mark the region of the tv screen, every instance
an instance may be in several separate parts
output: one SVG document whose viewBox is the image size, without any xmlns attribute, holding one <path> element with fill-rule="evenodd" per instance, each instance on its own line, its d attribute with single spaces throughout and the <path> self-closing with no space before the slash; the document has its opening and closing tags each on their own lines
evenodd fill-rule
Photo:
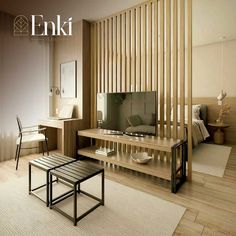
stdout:
<svg viewBox="0 0 236 236">
<path fill-rule="evenodd" d="M 100 127 L 101 128 L 110 130 L 119 131 L 126 133 L 134 134 L 155 135 L 156 109 L 156 92 L 131 92 L 127 93 L 97 93 L 97 120 Z"/>
</svg>

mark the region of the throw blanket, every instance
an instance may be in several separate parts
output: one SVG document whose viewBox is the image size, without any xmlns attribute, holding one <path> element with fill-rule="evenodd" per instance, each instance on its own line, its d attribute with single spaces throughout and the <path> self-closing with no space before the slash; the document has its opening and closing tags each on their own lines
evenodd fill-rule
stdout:
<svg viewBox="0 0 236 236">
<path fill-rule="evenodd" d="M 209 134 L 204 124 L 203 120 L 193 120 L 192 123 L 192 133 L 193 143 L 193 147 L 197 146 L 197 145 L 203 141 L 208 137 L 209 137 Z"/>
</svg>

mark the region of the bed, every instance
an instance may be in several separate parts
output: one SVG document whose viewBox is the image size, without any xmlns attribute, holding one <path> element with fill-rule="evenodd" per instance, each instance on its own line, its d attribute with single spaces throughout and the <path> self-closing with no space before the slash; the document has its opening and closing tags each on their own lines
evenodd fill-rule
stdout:
<svg viewBox="0 0 236 236">
<path fill-rule="evenodd" d="M 209 137 L 209 134 L 206 127 L 207 125 L 207 106 L 203 104 L 199 104 L 201 105 L 193 105 L 193 112 L 192 129 L 192 133 L 193 147 L 197 146 L 197 145 L 205 140 Z M 139 115 L 135 115 L 127 118 L 128 123 L 130 127 L 127 127 L 125 131 L 129 133 L 140 133 L 149 135 L 153 135 L 157 132 L 155 132 L 156 126 L 153 121 L 151 124 L 144 124 L 142 121 L 141 117 L 137 116 Z M 158 134 L 160 131 L 160 127 L 158 124 Z M 188 122 L 186 119 L 185 123 L 187 129 L 187 124 Z M 180 127 L 177 128 L 180 129 Z"/>
</svg>

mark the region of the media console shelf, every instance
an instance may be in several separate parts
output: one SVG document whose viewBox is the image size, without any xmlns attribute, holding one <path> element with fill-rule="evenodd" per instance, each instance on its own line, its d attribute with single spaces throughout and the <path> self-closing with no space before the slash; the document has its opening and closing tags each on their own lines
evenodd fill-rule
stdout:
<svg viewBox="0 0 236 236">
<path fill-rule="evenodd" d="M 111 146 L 111 142 L 116 151 L 115 154 L 108 156 L 97 154 L 94 152 L 100 147 L 94 145 L 84 148 L 78 150 L 78 154 L 84 156 L 109 163 L 140 172 L 161 178 L 170 181 L 171 185 L 171 192 L 176 193 L 180 186 L 185 182 L 186 178 L 186 171 L 187 145 L 186 141 L 170 139 L 163 138 L 151 136 L 141 137 L 135 137 L 124 135 L 116 135 L 110 134 L 110 130 L 98 129 L 89 129 L 85 130 L 78 131 L 78 136 L 91 138 L 96 140 L 105 141 L 104 143 L 109 143 Z M 155 157 L 147 164 L 138 164 L 132 161 L 130 157 L 130 152 L 139 152 L 140 148 L 146 150 Z M 136 147 L 128 149 L 120 148 L 119 145 L 129 146 Z M 159 158 L 164 155 L 167 158 Z"/>
</svg>

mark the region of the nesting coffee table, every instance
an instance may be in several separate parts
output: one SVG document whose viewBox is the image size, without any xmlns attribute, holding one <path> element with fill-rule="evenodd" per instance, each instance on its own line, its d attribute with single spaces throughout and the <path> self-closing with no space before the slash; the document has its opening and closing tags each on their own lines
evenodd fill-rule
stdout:
<svg viewBox="0 0 236 236">
<path fill-rule="evenodd" d="M 104 205 L 104 168 L 98 167 L 91 164 L 85 163 L 82 161 L 75 161 L 77 162 L 70 163 L 52 170 L 50 172 L 50 209 L 54 209 L 72 221 L 73 221 L 75 226 L 77 225 L 77 222 L 101 205 Z M 101 198 L 96 197 L 91 194 L 81 190 L 80 185 L 83 182 L 99 174 L 101 174 Z M 77 216 L 77 194 L 83 194 L 98 201 L 98 203 L 81 215 Z M 54 176 L 66 184 L 72 187 L 72 190 L 70 190 L 53 199 L 53 176 Z M 69 215 L 56 206 L 56 204 L 71 196 L 73 196 L 73 217 Z"/>
<path fill-rule="evenodd" d="M 49 206 L 49 172 L 54 169 L 63 165 L 77 161 L 76 159 L 65 156 L 60 154 L 55 154 L 55 153 L 48 156 L 43 156 L 37 159 L 33 160 L 29 162 L 29 194 L 31 194 L 37 197 L 41 200 L 46 203 L 46 206 Z M 33 166 L 41 170 L 46 172 L 46 183 L 37 187 L 36 186 L 33 190 L 31 185 L 32 183 L 32 166 Z M 45 187 L 46 185 L 46 201 L 39 196 L 39 195 L 35 193 L 35 191 L 41 188 Z M 54 180 L 53 182 L 57 181 L 58 180 Z"/>
</svg>

